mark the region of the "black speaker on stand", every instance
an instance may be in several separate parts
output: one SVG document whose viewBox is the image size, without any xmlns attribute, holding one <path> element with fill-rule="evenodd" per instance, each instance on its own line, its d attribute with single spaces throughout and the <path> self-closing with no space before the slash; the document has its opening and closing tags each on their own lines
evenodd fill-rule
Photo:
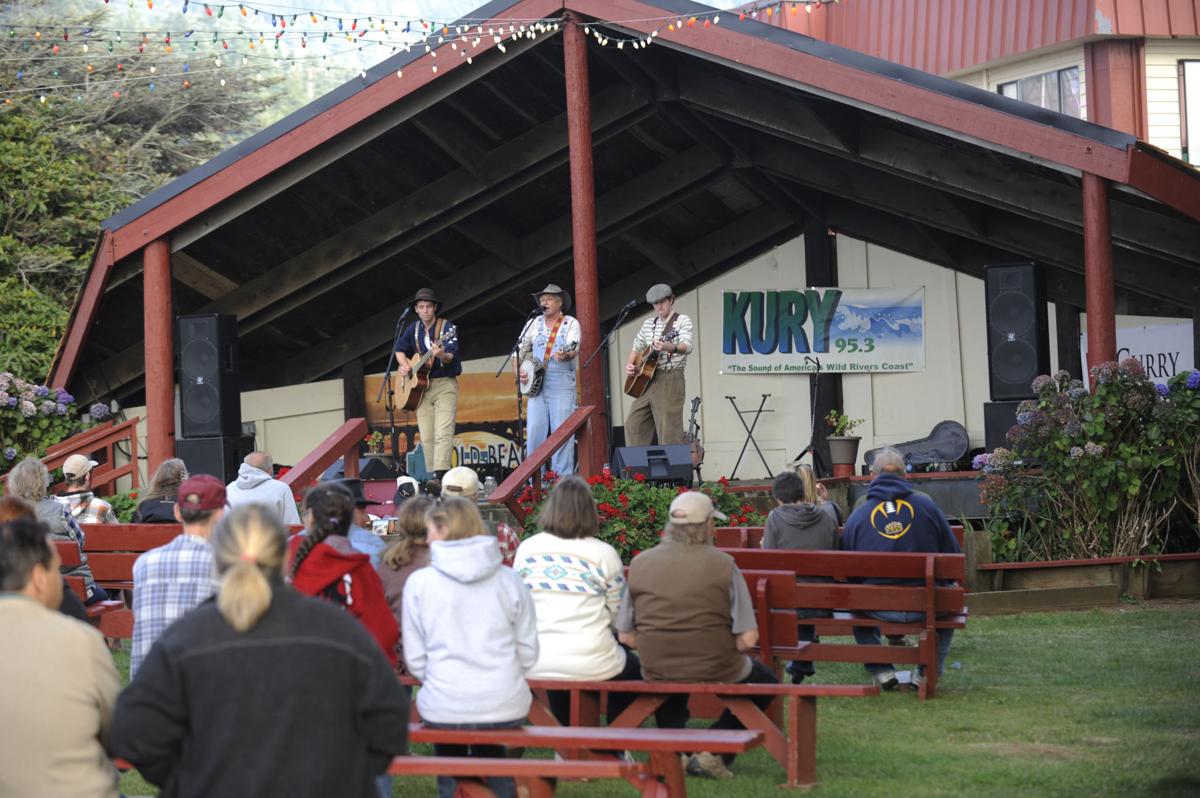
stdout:
<svg viewBox="0 0 1200 798">
<path fill-rule="evenodd" d="M 176 442 L 176 455 L 185 462 L 190 473 L 216 475 L 229 483 L 235 478 L 242 459 L 254 449 L 254 438 L 243 436 L 240 409 L 240 372 L 237 321 L 235 316 L 226 314 L 204 314 L 177 317 L 177 340 L 179 349 L 180 435 Z"/>
<path fill-rule="evenodd" d="M 616 476 L 626 477 L 641 473 L 650 483 L 692 486 L 693 473 L 690 444 L 679 445 L 627 447 L 619 447 L 614 450 L 611 469 Z"/>
<path fill-rule="evenodd" d="M 1044 278 L 1036 263 L 1022 263 L 989 265 L 985 269 L 985 291 L 989 380 L 990 394 L 993 401 L 1032 398 L 1031 383 L 1037 375 L 1050 373 L 1048 325 Z"/>
</svg>

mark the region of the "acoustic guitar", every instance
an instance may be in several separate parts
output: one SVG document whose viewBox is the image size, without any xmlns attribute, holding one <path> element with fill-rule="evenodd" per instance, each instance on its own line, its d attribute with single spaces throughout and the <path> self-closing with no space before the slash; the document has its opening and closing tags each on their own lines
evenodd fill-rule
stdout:
<svg viewBox="0 0 1200 798">
<path fill-rule="evenodd" d="M 638 398 L 644 394 L 657 369 L 660 353 L 651 346 L 646 348 L 640 355 L 633 374 L 627 375 L 624 386 L 624 393 L 634 398 Z M 671 341 L 679 336 L 678 331 L 673 329 L 660 339 L 665 343 Z"/>
<path fill-rule="evenodd" d="M 456 340 L 456 329 L 454 325 L 448 324 L 439 337 L 429 349 L 415 360 L 409 360 L 411 368 L 407 375 L 393 374 L 393 389 L 396 405 L 401 410 L 412 411 L 416 409 L 429 385 L 429 374 L 432 369 L 432 350 L 434 346 L 450 344 Z"/>
</svg>

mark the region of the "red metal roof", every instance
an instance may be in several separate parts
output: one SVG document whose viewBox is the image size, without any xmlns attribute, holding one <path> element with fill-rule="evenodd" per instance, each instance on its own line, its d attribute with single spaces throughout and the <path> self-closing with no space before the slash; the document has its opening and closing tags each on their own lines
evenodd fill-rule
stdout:
<svg viewBox="0 0 1200 798">
<path fill-rule="evenodd" d="M 1027 52 L 1100 35 L 1135 36 L 1200 36 L 1200 0 L 845 0 L 838 4 L 821 6 L 807 13 L 800 7 L 786 7 L 773 17 L 777 24 L 824 41 L 937 74 L 950 73 Z"/>
</svg>

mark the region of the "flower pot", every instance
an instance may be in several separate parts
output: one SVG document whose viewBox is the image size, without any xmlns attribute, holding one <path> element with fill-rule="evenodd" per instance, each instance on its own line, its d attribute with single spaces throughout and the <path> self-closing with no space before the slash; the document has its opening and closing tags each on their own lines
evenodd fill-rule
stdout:
<svg viewBox="0 0 1200 798">
<path fill-rule="evenodd" d="M 859 445 L 861 438 L 857 436 L 826 436 L 830 452 L 834 477 L 846 477 L 854 475 Z"/>
</svg>

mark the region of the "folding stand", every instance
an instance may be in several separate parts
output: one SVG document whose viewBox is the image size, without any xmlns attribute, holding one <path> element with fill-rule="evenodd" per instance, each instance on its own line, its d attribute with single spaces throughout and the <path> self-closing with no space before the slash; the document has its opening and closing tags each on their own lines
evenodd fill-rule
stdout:
<svg viewBox="0 0 1200 798">
<path fill-rule="evenodd" d="M 753 444 L 767 473 L 767 478 L 772 477 L 772 471 L 754 437 L 753 433 L 759 419 L 764 412 L 768 413 L 774 411 L 764 409 L 766 400 L 772 395 L 763 393 L 759 407 L 755 410 L 740 410 L 736 404 L 736 396 L 725 396 L 731 403 L 747 434 L 747 438 L 743 445 L 741 451 L 729 478 L 734 479 L 748 445 Z M 754 418 L 751 424 L 747 425 L 744 414 L 754 413 Z"/>
</svg>

